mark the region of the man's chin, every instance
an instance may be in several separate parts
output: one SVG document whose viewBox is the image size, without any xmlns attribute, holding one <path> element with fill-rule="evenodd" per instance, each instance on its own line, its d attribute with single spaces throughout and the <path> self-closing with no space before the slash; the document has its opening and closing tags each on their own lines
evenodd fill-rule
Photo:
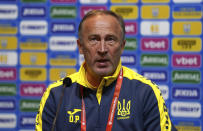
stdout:
<svg viewBox="0 0 203 131">
<path fill-rule="evenodd" d="M 111 69 L 107 68 L 97 68 L 95 71 L 96 74 L 103 77 L 112 75 L 113 73 L 113 71 Z"/>
</svg>

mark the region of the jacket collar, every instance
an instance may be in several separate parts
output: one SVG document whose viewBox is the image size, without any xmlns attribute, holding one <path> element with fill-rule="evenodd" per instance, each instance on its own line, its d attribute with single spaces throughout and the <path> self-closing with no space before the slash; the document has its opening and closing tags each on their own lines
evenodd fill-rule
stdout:
<svg viewBox="0 0 203 131">
<path fill-rule="evenodd" d="M 79 72 L 79 80 L 78 78 L 77 82 L 85 87 L 92 89 L 95 89 L 101 87 L 100 86 L 104 87 L 102 86 L 109 86 L 112 82 L 116 80 L 120 71 L 121 67 L 121 60 L 120 60 L 115 72 L 114 73 L 113 75 L 109 76 L 107 76 L 103 77 L 103 78 L 99 86 L 99 87 L 93 87 L 87 80 L 86 76 L 85 72 L 86 73 L 85 67 L 85 63 L 84 61 L 80 68 L 78 74 Z"/>
</svg>

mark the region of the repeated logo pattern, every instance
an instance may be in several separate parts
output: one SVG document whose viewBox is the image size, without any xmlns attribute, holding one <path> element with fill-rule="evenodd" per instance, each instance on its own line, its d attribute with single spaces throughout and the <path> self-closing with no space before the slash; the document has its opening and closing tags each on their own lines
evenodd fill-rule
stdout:
<svg viewBox="0 0 203 131">
<path fill-rule="evenodd" d="M 202 89 L 203 85 L 202 80 L 202 40 L 203 42 L 202 26 L 203 14 L 202 16 L 203 4 L 203 0 L 0 0 L 0 130 L 34 130 L 35 117 L 41 97 L 49 84 L 53 82 L 77 71 L 84 59 L 79 53 L 76 42 L 77 38 L 77 28 L 80 20 L 88 11 L 97 9 L 100 10 L 112 10 L 125 18 L 126 38 L 126 44 L 124 52 L 121 58 L 123 65 L 127 66 L 158 84 L 164 98 L 173 122 L 179 130 L 193 130 L 200 131 L 202 128 L 202 106 L 203 102 L 202 97 Z M 125 120 L 134 114 L 130 114 L 131 106 L 131 101 L 124 98 L 119 101 L 117 107 L 117 120 Z M 70 123 L 76 123 L 80 122 L 80 109 L 76 109 L 67 113 Z"/>
</svg>

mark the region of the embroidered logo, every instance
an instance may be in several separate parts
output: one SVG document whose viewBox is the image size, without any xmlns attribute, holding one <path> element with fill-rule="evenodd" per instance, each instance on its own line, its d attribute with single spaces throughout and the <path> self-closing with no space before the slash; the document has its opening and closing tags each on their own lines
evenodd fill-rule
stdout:
<svg viewBox="0 0 203 131">
<path fill-rule="evenodd" d="M 80 111 L 82 110 L 80 109 L 75 109 L 72 111 L 67 111 L 67 114 L 69 114 L 69 122 L 72 123 L 76 123 L 80 120 L 80 116 L 75 114 Z"/>
<path fill-rule="evenodd" d="M 118 101 L 117 108 L 118 112 L 117 110 L 117 118 L 118 120 L 123 119 L 129 119 L 130 117 L 130 112 L 131 104 L 131 100 L 128 101 L 126 105 L 126 101 L 127 100 L 123 99 L 123 101 L 122 105 L 120 101 Z"/>
</svg>

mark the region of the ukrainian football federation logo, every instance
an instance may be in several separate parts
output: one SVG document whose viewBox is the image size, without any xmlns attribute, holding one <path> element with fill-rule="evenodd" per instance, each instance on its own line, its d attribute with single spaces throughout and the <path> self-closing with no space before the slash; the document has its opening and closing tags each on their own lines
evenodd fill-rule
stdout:
<svg viewBox="0 0 203 131">
<path fill-rule="evenodd" d="M 128 101 L 126 105 L 126 101 L 124 98 L 122 104 L 119 100 L 117 106 L 117 108 L 118 112 L 117 110 L 117 117 L 118 121 L 120 119 L 129 119 L 130 117 L 130 112 L 131 104 L 131 100 Z"/>
</svg>

